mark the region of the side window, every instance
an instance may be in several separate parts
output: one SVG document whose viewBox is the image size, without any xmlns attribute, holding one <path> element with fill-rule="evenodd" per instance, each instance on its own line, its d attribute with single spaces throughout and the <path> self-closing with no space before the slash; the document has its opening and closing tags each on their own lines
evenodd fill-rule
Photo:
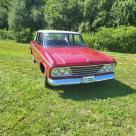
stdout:
<svg viewBox="0 0 136 136">
<path fill-rule="evenodd" d="M 34 41 L 36 41 L 37 36 L 37 32 L 35 32 L 34 37 Z"/>
<path fill-rule="evenodd" d="M 81 36 L 82 35 L 74 35 L 74 43 L 78 45 L 79 44 L 80 45 L 84 44 L 83 40 Z"/>
<path fill-rule="evenodd" d="M 39 32 L 38 34 L 37 32 L 35 40 L 38 44 L 38 42 Z"/>
<path fill-rule="evenodd" d="M 69 34 L 69 44 L 74 44 L 74 39 L 73 34 Z"/>
<path fill-rule="evenodd" d="M 43 45 L 43 37 L 42 33 L 38 33 L 37 36 L 36 40 L 37 44 Z"/>
</svg>

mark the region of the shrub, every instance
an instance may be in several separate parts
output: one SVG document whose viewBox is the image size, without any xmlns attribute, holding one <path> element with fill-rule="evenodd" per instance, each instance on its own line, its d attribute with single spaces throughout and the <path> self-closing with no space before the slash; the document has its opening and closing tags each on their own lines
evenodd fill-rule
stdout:
<svg viewBox="0 0 136 136">
<path fill-rule="evenodd" d="M 23 29 L 23 27 L 20 31 L 16 31 L 3 29 L 0 29 L 0 40 L 8 39 L 15 40 L 17 41 L 15 42 L 25 43 L 30 42 L 31 39 L 33 34 L 30 30 L 29 28 Z"/>
<path fill-rule="evenodd" d="M 32 34 L 29 28 L 24 29 L 23 27 L 20 31 L 16 31 L 15 34 L 15 38 L 16 42 L 25 43 L 31 42 L 30 41 L 32 37 Z"/>
<path fill-rule="evenodd" d="M 8 30 L 10 31 L 4 29 L 0 29 L 0 40 L 7 39 L 14 39 L 14 36 L 12 30 Z"/>
<path fill-rule="evenodd" d="M 111 51 L 120 52 L 128 52 L 132 53 L 136 52 L 136 27 L 129 26 L 131 27 L 121 26 L 123 27 L 113 28 L 99 28 L 101 29 L 97 32 L 92 34 L 83 34 L 85 40 L 88 45 L 93 48 L 98 49 Z"/>
<path fill-rule="evenodd" d="M 8 26 L 7 22 L 8 14 L 7 16 L 8 12 L 7 9 L 3 7 L 0 5 L 0 28 L 7 28 Z"/>
</svg>

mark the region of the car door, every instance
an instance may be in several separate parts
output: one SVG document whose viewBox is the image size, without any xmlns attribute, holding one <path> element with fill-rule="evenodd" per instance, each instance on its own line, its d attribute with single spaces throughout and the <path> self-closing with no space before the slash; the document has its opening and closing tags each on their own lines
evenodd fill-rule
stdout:
<svg viewBox="0 0 136 136">
<path fill-rule="evenodd" d="M 31 52 L 35 59 L 36 61 L 36 55 L 37 51 L 36 48 L 38 36 L 38 35 L 37 31 L 34 38 L 35 39 L 31 41 L 31 45 L 30 48 Z"/>
<path fill-rule="evenodd" d="M 36 54 L 35 58 L 36 56 L 36 60 L 39 64 L 42 60 L 43 55 L 44 41 L 44 37 L 43 33 L 38 33 L 36 40 L 36 52 L 35 56 Z"/>
</svg>

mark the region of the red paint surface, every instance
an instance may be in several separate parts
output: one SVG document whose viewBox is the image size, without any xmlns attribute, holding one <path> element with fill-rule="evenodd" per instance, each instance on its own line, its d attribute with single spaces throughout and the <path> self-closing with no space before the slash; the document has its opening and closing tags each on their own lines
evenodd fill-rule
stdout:
<svg viewBox="0 0 136 136">
<path fill-rule="evenodd" d="M 50 71 L 53 67 L 64 66 L 75 66 L 92 65 L 105 64 L 116 63 L 115 59 L 110 56 L 107 55 L 99 51 L 97 51 L 93 49 L 86 47 L 82 47 L 78 46 L 76 47 L 72 46 L 66 47 L 58 46 L 60 47 L 43 47 L 40 45 L 36 44 L 36 42 L 32 41 L 31 43 L 31 47 L 33 55 L 38 63 L 38 64 L 42 63 L 46 68 L 46 73 L 49 78 L 50 76 Z M 44 57 L 47 61 L 47 62 L 42 58 Z M 40 53 L 40 54 L 36 51 L 38 50 Z M 40 56 L 44 56 L 42 57 Z M 48 61 L 48 65 L 47 63 Z"/>
<path fill-rule="evenodd" d="M 72 66 L 89 65 L 95 65 L 102 64 L 115 63 L 115 60 L 111 57 L 104 54 L 95 50 L 85 47 L 48 47 L 50 48 L 43 49 L 44 54 L 53 65 L 58 66 Z"/>
</svg>

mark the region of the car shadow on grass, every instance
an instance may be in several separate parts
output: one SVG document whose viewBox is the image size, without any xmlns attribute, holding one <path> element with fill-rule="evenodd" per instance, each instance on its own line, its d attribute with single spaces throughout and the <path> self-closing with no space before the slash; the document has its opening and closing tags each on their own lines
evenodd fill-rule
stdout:
<svg viewBox="0 0 136 136">
<path fill-rule="evenodd" d="M 60 96 L 61 97 L 65 99 L 71 99 L 79 101 L 84 100 L 91 100 L 102 99 L 118 97 L 126 96 L 133 93 L 136 93 L 136 90 L 124 84 L 117 80 L 110 80 L 108 81 L 98 82 L 89 84 L 73 85 L 67 86 L 51 87 L 52 90 L 57 91 Z"/>
</svg>

